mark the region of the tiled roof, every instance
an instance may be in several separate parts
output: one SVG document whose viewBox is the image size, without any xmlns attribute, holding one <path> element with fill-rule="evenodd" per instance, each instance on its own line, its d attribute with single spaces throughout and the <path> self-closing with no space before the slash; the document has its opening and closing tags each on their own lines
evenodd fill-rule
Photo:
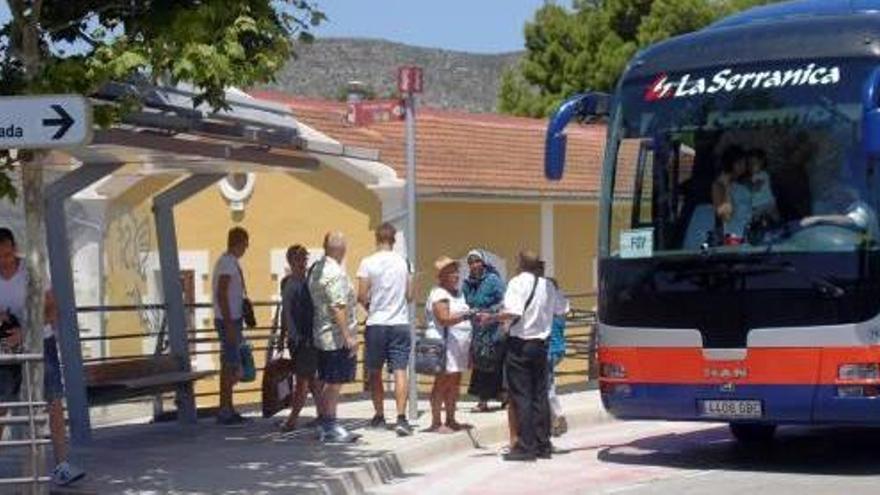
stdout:
<svg viewBox="0 0 880 495">
<path fill-rule="evenodd" d="M 543 172 L 544 138 L 547 120 L 421 108 L 417 112 L 417 176 L 420 195 L 504 195 L 548 197 L 593 197 L 599 193 L 601 164 L 606 129 L 604 125 L 570 126 L 568 130 L 567 166 L 563 180 L 557 182 L 545 180 Z M 378 149 L 382 162 L 394 168 L 400 177 L 405 177 L 405 127 L 402 121 L 378 122 L 365 127 L 355 127 L 345 121 L 347 105 L 340 102 L 297 98 L 277 92 L 254 91 L 254 97 L 272 100 L 290 105 L 297 119 L 345 145 Z"/>
</svg>

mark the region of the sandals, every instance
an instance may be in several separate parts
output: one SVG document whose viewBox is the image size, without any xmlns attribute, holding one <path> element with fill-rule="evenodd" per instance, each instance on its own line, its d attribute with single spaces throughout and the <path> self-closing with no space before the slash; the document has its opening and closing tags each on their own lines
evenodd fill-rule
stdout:
<svg viewBox="0 0 880 495">
<path fill-rule="evenodd" d="M 477 404 L 477 406 L 473 407 L 470 412 L 473 413 L 485 413 L 490 412 L 490 410 L 489 406 L 485 403 L 481 403 L 483 402 Z"/>
<path fill-rule="evenodd" d="M 426 431 L 428 432 L 442 434 L 450 434 L 456 431 L 450 427 L 442 424 L 438 425 L 433 423 Z"/>
</svg>

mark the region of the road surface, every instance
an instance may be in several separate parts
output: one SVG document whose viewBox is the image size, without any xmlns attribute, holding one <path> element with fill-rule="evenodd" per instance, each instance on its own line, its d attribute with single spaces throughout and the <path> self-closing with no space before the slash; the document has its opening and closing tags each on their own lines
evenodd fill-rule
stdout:
<svg viewBox="0 0 880 495">
<path fill-rule="evenodd" d="M 726 426 L 653 422 L 613 422 L 573 431 L 554 442 L 559 452 L 553 459 L 529 463 L 503 462 L 498 455 L 499 447 L 470 451 L 429 466 L 371 492 L 379 495 L 404 494 L 423 495 L 480 494 L 543 494 L 550 495 L 602 493 L 687 495 L 692 494 L 735 495 L 762 493 L 777 495 L 835 494 L 854 495 L 880 493 L 880 430 L 782 428 L 775 443 L 769 448 L 747 449 L 736 443 L 729 434 Z"/>
</svg>

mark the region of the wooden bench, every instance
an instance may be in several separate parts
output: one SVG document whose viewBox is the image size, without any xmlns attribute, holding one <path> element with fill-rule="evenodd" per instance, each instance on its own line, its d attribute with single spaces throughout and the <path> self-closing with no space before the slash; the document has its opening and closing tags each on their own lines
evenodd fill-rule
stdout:
<svg viewBox="0 0 880 495">
<path fill-rule="evenodd" d="M 90 405 L 102 405 L 137 397 L 150 396 L 165 392 L 173 391 L 179 384 L 191 382 L 216 374 L 216 371 L 181 371 L 177 359 L 170 355 L 162 355 L 152 357 L 134 358 L 85 365 L 85 377 Z"/>
</svg>

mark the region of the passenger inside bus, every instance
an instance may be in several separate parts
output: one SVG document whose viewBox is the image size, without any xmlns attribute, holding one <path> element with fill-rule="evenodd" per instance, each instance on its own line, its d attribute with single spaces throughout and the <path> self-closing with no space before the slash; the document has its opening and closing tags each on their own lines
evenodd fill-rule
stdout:
<svg viewBox="0 0 880 495">
<path fill-rule="evenodd" d="M 866 165 L 859 166 L 838 143 L 842 139 L 827 129 L 798 130 L 793 132 L 779 127 L 759 130 L 746 129 L 725 133 L 699 131 L 667 137 L 674 147 L 682 147 L 667 156 L 656 155 L 657 163 L 667 164 L 653 171 L 654 187 L 641 192 L 641 202 L 650 197 L 655 236 L 656 248 L 671 250 L 695 250 L 721 246 L 778 246 L 798 250 L 851 249 L 880 236 L 878 219 L 868 193 L 856 189 L 864 180 Z M 690 142 L 694 148 L 687 148 L 681 142 Z"/>
<path fill-rule="evenodd" d="M 738 145 L 731 145 L 723 152 L 721 160 L 722 166 L 722 171 L 713 185 L 712 198 L 716 214 L 722 225 L 726 243 L 736 244 L 741 243 L 752 216 L 752 196 L 751 183 L 746 153 Z"/>
</svg>

